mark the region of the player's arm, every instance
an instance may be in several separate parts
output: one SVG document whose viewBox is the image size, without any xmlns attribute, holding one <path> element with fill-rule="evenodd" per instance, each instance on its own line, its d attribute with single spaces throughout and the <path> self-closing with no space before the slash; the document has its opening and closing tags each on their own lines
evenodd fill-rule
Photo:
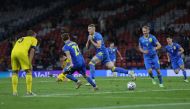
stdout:
<svg viewBox="0 0 190 109">
<path fill-rule="evenodd" d="M 170 62 L 170 58 L 168 52 L 167 54 L 167 58 L 168 62 Z"/>
<path fill-rule="evenodd" d="M 179 49 L 179 54 L 181 54 L 185 51 L 184 50 L 181 46 Z"/>
<path fill-rule="evenodd" d="M 143 54 L 147 54 L 148 52 L 148 50 L 143 50 L 143 48 L 142 48 L 140 43 L 139 42 L 139 47 L 138 47 L 141 53 L 142 51 Z"/>
<path fill-rule="evenodd" d="M 97 48 L 100 48 L 101 46 L 101 42 L 102 44 L 101 40 L 96 41 L 98 42 L 93 41 L 92 36 L 90 36 L 89 39 L 92 44 Z"/>
<path fill-rule="evenodd" d="M 31 48 L 29 52 L 29 58 L 30 62 L 32 62 L 35 52 L 35 48 Z"/>
<path fill-rule="evenodd" d="M 156 45 L 155 50 L 157 50 L 161 49 L 162 46 L 161 45 L 159 42 L 156 42 Z"/>
<path fill-rule="evenodd" d="M 67 59 L 72 60 L 71 56 L 69 51 L 65 51 L 65 52 Z M 72 61 L 71 60 L 68 64 L 70 64 L 71 68 L 73 65 Z"/>
<path fill-rule="evenodd" d="M 119 51 L 118 49 L 117 51 L 117 52 L 120 57 L 122 61 L 123 59 L 123 57 L 122 57 L 120 52 Z"/>
<path fill-rule="evenodd" d="M 86 45 L 87 50 L 88 49 L 90 44 L 90 39 L 88 38 Z"/>
</svg>

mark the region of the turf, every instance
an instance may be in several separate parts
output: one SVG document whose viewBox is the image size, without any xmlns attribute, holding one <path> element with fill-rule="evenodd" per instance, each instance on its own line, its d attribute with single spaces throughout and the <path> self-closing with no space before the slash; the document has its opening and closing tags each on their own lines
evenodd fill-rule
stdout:
<svg viewBox="0 0 190 109">
<path fill-rule="evenodd" d="M 130 80 L 130 78 L 126 78 L 122 77 L 114 78 L 108 77 L 110 78 L 97 78 L 97 83 L 99 87 L 99 91 L 94 92 L 90 86 L 83 85 L 80 89 L 74 89 L 74 82 L 65 82 L 59 83 L 55 82 L 55 78 L 33 78 L 33 90 L 38 96 L 32 97 L 25 96 L 25 79 L 20 77 L 19 81 L 19 85 L 18 89 L 19 93 L 19 96 L 12 96 L 11 78 L 4 79 L 0 79 L 0 109 L 132 109 L 153 109 L 151 108 L 158 109 L 165 109 L 163 108 L 172 109 L 189 109 L 190 105 L 190 83 L 184 83 L 182 77 L 170 77 L 164 78 L 164 82 L 165 88 L 159 88 L 158 85 L 152 85 L 151 81 L 148 77 L 144 77 L 138 78 L 136 82 L 137 88 L 133 91 L 128 91 L 126 85 Z M 82 78 L 78 78 L 83 81 L 84 85 L 86 81 Z"/>
</svg>

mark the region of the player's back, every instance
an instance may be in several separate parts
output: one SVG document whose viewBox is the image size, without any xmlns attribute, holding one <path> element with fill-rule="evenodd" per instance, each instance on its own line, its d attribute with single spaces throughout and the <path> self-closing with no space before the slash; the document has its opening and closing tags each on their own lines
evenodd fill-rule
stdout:
<svg viewBox="0 0 190 109">
<path fill-rule="evenodd" d="M 12 52 L 23 53 L 28 53 L 28 52 L 31 47 L 35 47 L 37 44 L 37 39 L 35 37 L 29 36 L 25 36 L 27 37 L 22 37 L 17 40 L 13 48 Z"/>
<path fill-rule="evenodd" d="M 72 64 L 73 62 L 74 66 L 79 66 L 85 64 L 84 58 L 83 57 L 80 51 L 78 46 L 75 42 L 71 41 L 70 41 L 66 43 L 65 44 L 63 48 L 63 50 L 64 52 L 69 51 L 72 59 Z"/>
</svg>

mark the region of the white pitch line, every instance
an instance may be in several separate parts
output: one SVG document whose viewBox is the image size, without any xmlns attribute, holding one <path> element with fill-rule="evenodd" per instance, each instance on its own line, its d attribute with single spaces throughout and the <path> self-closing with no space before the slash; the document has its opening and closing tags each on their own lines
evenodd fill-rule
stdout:
<svg viewBox="0 0 190 109">
<path fill-rule="evenodd" d="M 164 92 L 179 91 L 189 91 L 190 89 L 164 89 L 166 90 L 162 89 L 164 90 L 149 90 L 135 91 L 117 91 L 113 92 L 109 91 L 105 92 L 107 91 L 103 92 L 97 92 L 91 93 L 93 92 L 85 93 L 69 93 L 65 94 L 61 93 L 54 94 L 56 93 L 48 94 L 34 96 L 22 96 L 25 97 L 67 97 L 81 95 L 81 96 L 88 95 L 95 95 L 108 94 L 112 94 L 127 93 L 135 93 L 150 92 Z"/>
<path fill-rule="evenodd" d="M 80 109 L 122 109 L 131 108 L 135 108 L 150 107 L 156 107 L 154 106 L 159 107 L 165 106 L 166 107 L 173 106 L 190 105 L 190 103 L 162 103 L 160 104 L 146 104 L 132 105 L 128 105 L 118 106 L 114 106 L 100 107 L 96 107 L 92 108 L 94 107 L 86 108 L 77 108 Z"/>
</svg>

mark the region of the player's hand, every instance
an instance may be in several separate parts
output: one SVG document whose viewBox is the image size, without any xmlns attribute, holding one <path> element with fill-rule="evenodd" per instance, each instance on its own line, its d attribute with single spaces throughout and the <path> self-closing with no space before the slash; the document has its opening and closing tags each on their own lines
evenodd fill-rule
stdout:
<svg viewBox="0 0 190 109">
<path fill-rule="evenodd" d="M 168 59 L 167 61 L 169 64 L 170 60 L 170 59 Z"/>
<path fill-rule="evenodd" d="M 148 54 L 148 50 L 144 50 L 143 52 L 144 54 Z"/>
<path fill-rule="evenodd" d="M 121 57 L 121 60 L 123 60 L 123 57 Z"/>
<path fill-rule="evenodd" d="M 89 35 L 88 38 L 88 40 L 92 40 L 93 36 L 91 35 Z"/>
</svg>

